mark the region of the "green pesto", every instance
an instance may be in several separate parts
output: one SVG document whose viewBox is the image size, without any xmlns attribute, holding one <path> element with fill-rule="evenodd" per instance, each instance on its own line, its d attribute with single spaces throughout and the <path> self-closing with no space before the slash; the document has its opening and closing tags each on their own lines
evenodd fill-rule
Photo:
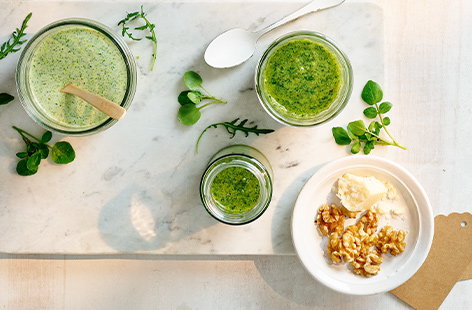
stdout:
<svg viewBox="0 0 472 310">
<path fill-rule="evenodd" d="M 59 92 L 65 85 L 71 82 L 79 87 L 102 96 L 120 105 L 127 90 L 127 70 L 125 61 L 120 51 L 113 41 L 101 32 L 85 26 L 74 25 L 62 28 L 44 38 L 36 47 L 31 57 L 28 75 L 29 83 L 33 96 L 44 114 L 54 122 L 74 128 L 92 128 L 107 120 L 108 116 L 93 107 L 78 97 Z"/>
<path fill-rule="evenodd" d="M 341 84 L 341 65 L 332 52 L 321 44 L 308 39 L 296 39 L 283 44 L 270 55 L 263 73 L 263 90 L 273 108 L 282 115 L 291 116 L 298 118 L 307 118 L 312 117 L 327 109 L 338 96 Z"/>
<path fill-rule="evenodd" d="M 252 172 L 242 167 L 228 167 L 217 174 L 211 184 L 210 191 L 212 196 L 217 202 L 223 206 L 225 212 L 233 214 L 241 214 L 250 211 L 258 202 L 260 195 L 260 187 L 259 182 Z"/>
</svg>

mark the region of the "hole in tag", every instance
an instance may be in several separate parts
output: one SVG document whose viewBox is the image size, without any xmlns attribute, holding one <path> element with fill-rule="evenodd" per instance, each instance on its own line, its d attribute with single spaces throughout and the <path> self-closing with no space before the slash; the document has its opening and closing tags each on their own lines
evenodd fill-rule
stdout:
<svg viewBox="0 0 472 310">
<path fill-rule="evenodd" d="M 461 221 L 460 224 L 461 227 L 465 227 L 469 224 L 465 221 Z"/>
</svg>

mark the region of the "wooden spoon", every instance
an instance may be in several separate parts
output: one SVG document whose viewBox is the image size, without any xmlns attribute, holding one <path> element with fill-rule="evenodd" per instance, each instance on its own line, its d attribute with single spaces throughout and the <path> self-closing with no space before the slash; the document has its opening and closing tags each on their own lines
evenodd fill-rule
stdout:
<svg viewBox="0 0 472 310">
<path fill-rule="evenodd" d="M 112 118 L 116 120 L 120 120 L 125 116 L 126 112 L 124 108 L 117 104 L 109 100 L 98 95 L 79 88 L 71 83 L 68 83 L 64 88 L 60 90 L 61 92 L 71 94 L 81 98 L 102 112 L 106 114 Z"/>
</svg>

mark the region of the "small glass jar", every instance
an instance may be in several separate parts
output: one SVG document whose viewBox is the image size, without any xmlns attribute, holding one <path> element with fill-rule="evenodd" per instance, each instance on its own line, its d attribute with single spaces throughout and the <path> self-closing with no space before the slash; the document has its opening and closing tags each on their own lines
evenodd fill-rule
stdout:
<svg viewBox="0 0 472 310">
<path fill-rule="evenodd" d="M 200 186 L 200 194 L 203 205 L 210 215 L 222 223 L 233 225 L 240 225 L 249 223 L 255 220 L 262 215 L 267 208 L 271 200 L 272 194 L 272 186 L 273 174 L 271 166 L 266 157 L 259 151 L 251 146 L 243 145 L 233 145 L 222 149 L 213 156 L 201 179 Z M 229 212 L 225 206 L 212 195 L 212 185 L 217 175 L 224 170 L 229 168 L 243 168 L 247 170 L 256 178 L 259 185 L 259 196 L 257 201 L 251 209 L 242 213 L 237 213 Z"/>
<path fill-rule="evenodd" d="M 88 126 L 78 127 L 59 122 L 50 117 L 45 113 L 33 94 L 31 87 L 29 78 L 31 66 L 31 60 L 37 46 L 47 37 L 52 34 L 61 30 L 76 27 L 83 27 L 92 29 L 97 31 L 104 35 L 114 43 L 123 58 L 126 67 L 127 77 L 127 84 L 125 93 L 121 102 L 116 102 L 127 110 L 131 104 L 135 93 L 137 81 L 137 73 L 134 58 L 124 40 L 112 30 L 106 26 L 93 20 L 80 18 L 71 18 L 57 21 L 46 26 L 31 38 L 23 50 L 18 62 L 16 70 L 16 83 L 20 101 L 27 114 L 37 123 L 48 130 L 71 136 L 79 136 L 88 135 L 100 132 L 108 128 L 118 121 L 108 117 L 99 123 Z"/>
<path fill-rule="evenodd" d="M 258 98 L 263 107 L 269 115 L 277 121 L 285 125 L 296 127 L 308 127 L 317 125 L 325 122 L 331 119 L 341 112 L 346 105 L 350 97 L 352 91 L 353 79 L 352 67 L 348 58 L 336 45 L 332 40 L 320 33 L 305 31 L 296 32 L 290 33 L 278 39 L 271 44 L 264 53 L 259 61 L 255 74 L 255 86 Z M 271 55 L 280 47 L 284 44 L 294 40 L 299 40 L 301 39 L 308 39 L 322 46 L 331 52 L 338 62 L 340 66 L 341 79 L 339 92 L 337 97 L 331 103 L 328 108 L 315 115 L 303 117 L 281 113 L 273 106 L 264 89 L 263 74 Z"/>
</svg>

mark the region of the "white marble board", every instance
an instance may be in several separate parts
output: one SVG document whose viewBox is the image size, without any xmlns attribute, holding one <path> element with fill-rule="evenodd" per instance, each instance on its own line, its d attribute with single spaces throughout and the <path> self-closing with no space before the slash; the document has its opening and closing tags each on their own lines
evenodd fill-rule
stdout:
<svg viewBox="0 0 472 310">
<path fill-rule="evenodd" d="M 53 136 L 72 142 L 78 156 L 72 164 L 60 166 L 44 160 L 36 176 L 20 177 L 14 172 L 16 161 L 14 154 L 24 146 L 10 126 L 17 125 L 39 135 L 43 130 L 29 119 L 17 100 L 0 108 L 0 248 L 0 252 L 19 253 L 70 253 L 85 254 L 142 253 L 165 254 L 293 254 L 289 223 L 294 202 L 302 185 L 321 164 L 348 154 L 345 148 L 335 145 L 331 135 L 331 127 L 342 125 L 362 115 L 363 106 L 359 97 L 362 86 L 369 78 L 383 83 L 383 24 L 382 9 L 375 4 L 351 1 L 337 8 L 310 15 L 269 34 L 260 41 L 255 56 L 246 63 L 234 69 L 219 70 L 208 67 L 201 58 L 206 45 L 219 33 L 232 27 L 257 28 L 279 19 L 301 6 L 301 2 L 172 2 L 144 3 L 150 19 L 156 23 L 159 43 L 157 64 L 154 71 L 149 73 L 149 56 L 152 48 L 148 42 L 129 42 L 132 51 L 139 59 L 138 87 L 135 99 L 126 118 L 105 132 L 92 136 L 76 138 Z M 343 112 L 332 121 L 314 128 L 300 129 L 281 126 L 269 117 L 260 106 L 253 88 L 254 68 L 261 53 L 274 39 L 286 33 L 303 29 L 322 32 L 335 40 L 351 59 L 355 80 L 352 98 Z M 229 143 L 246 143 L 259 148 L 269 159 L 275 171 L 275 185 L 272 203 L 262 217 L 249 225 L 234 227 L 218 223 L 207 214 L 199 201 L 198 188 L 200 177 L 211 155 Z M 28 30 L 31 34 L 52 21 L 68 17 L 84 17 L 98 20 L 118 31 L 116 24 L 127 12 L 140 8 L 135 3 L 38 2 L 9 2 L 0 3 L 0 39 L 4 40 L 29 11 L 34 12 Z M 180 125 L 176 119 L 178 104 L 175 97 L 185 87 L 181 81 L 183 73 L 191 68 L 202 75 L 207 89 L 229 101 L 229 105 L 208 107 L 199 123 L 191 128 Z M 194 143 L 201 130 L 211 122 L 232 120 L 237 117 L 248 118 L 261 127 L 277 129 L 272 135 L 246 138 L 238 134 L 232 141 L 223 129 L 213 129 L 203 138 L 199 154 L 194 154 Z M 15 94 L 14 72 L 18 53 L 9 56 L 0 62 L 0 91 Z M 398 151 L 385 148 L 374 151 L 377 155 L 395 157 Z"/>
</svg>

